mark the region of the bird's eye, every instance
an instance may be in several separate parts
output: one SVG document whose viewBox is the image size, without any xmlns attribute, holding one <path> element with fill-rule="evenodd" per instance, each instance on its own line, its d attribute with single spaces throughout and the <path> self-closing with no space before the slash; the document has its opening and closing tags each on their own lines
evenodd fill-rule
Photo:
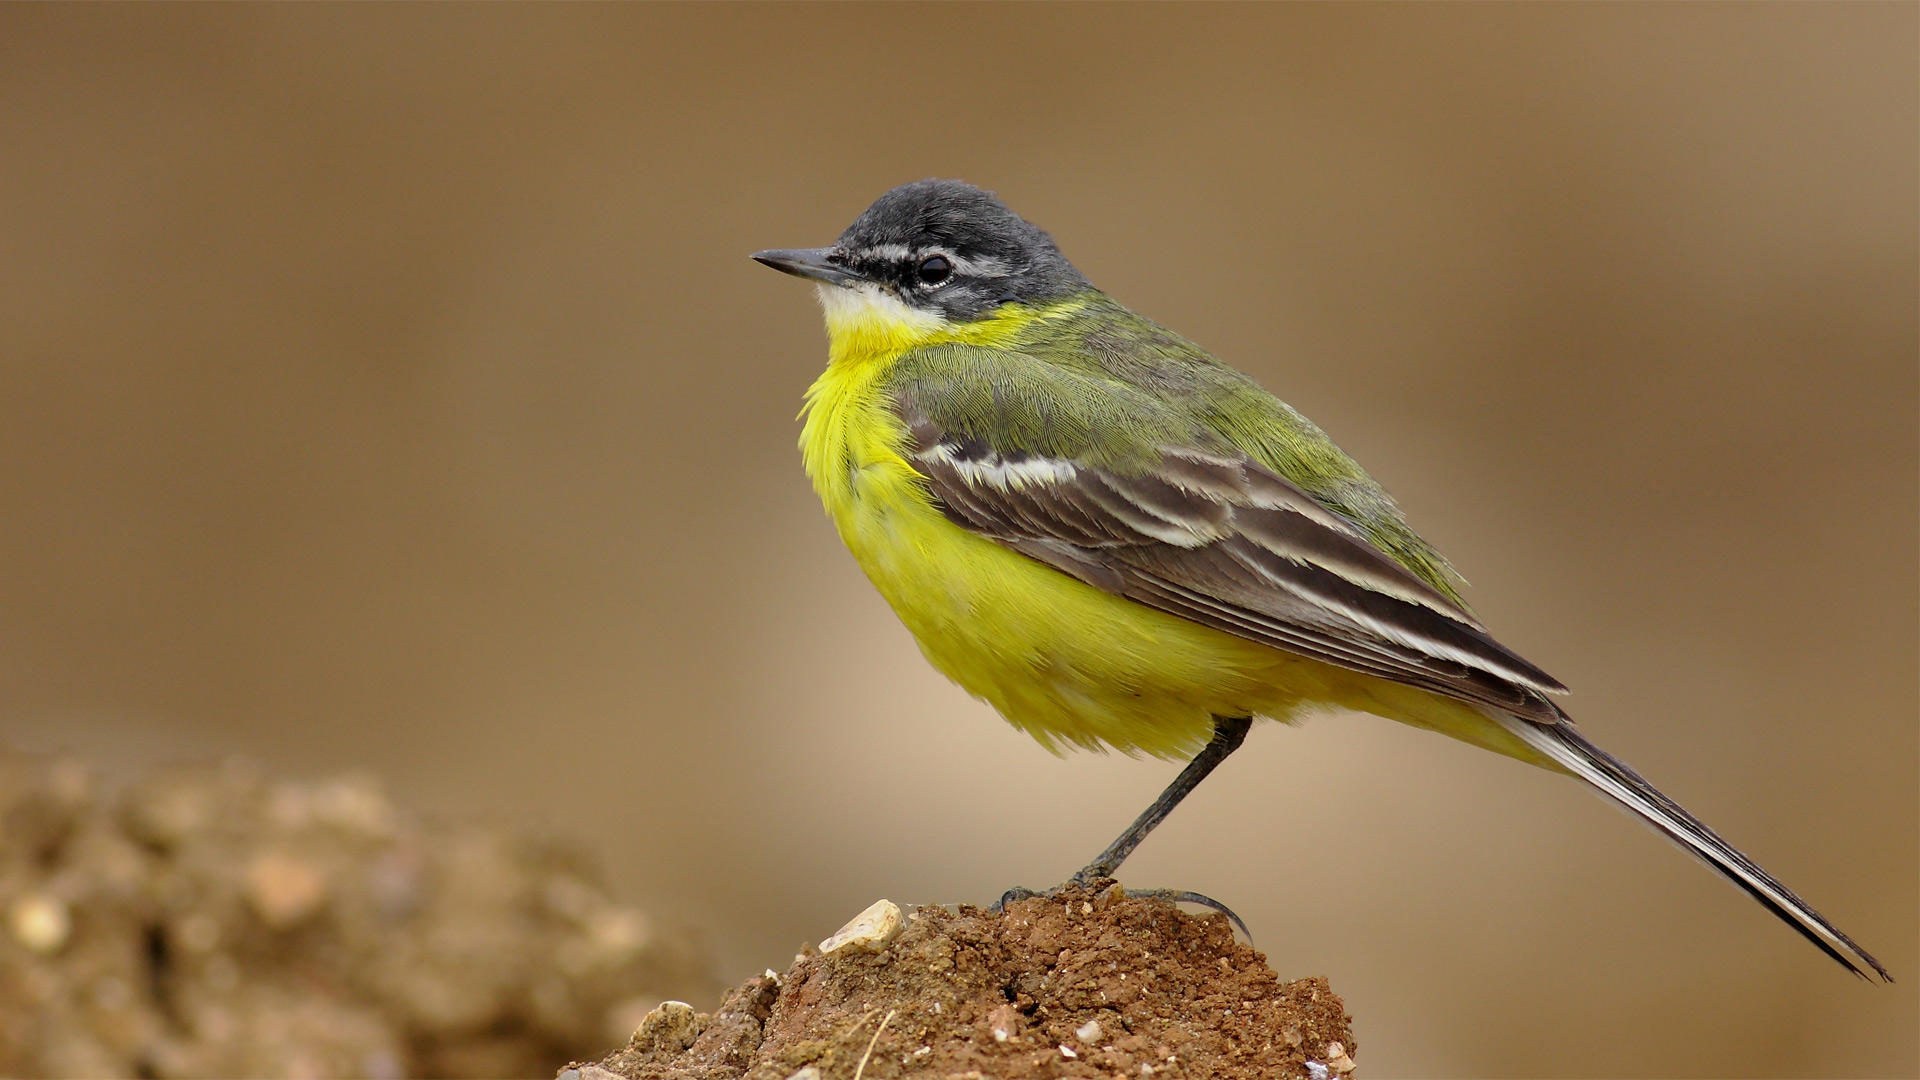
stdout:
<svg viewBox="0 0 1920 1080">
<path fill-rule="evenodd" d="M 920 283 L 927 285 L 937 285 L 948 279 L 952 271 L 952 266 L 949 260 L 942 256 L 936 255 L 923 260 L 916 269 Z"/>
</svg>

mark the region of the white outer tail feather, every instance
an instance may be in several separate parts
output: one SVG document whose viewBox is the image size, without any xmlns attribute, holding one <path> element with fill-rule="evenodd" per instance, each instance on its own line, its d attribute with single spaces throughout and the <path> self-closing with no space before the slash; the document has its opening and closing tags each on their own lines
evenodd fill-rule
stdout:
<svg viewBox="0 0 1920 1080">
<path fill-rule="evenodd" d="M 1767 872 L 1623 763 L 1587 741 L 1567 719 L 1550 726 L 1485 708 L 1484 713 L 1529 746 L 1582 779 L 1689 854 L 1734 883 L 1842 965 L 1862 978 L 1869 978 L 1862 964 L 1888 983 L 1894 981 L 1881 964 Z"/>
</svg>

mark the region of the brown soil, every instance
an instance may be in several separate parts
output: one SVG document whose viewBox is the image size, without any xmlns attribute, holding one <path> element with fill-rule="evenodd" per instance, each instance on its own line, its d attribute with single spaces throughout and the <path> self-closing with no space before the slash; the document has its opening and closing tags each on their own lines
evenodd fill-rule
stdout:
<svg viewBox="0 0 1920 1080">
<path fill-rule="evenodd" d="M 161 771 L 117 793 L 81 762 L 0 754 L 0 1076 L 498 1077 L 546 1075 L 556 1063 L 618 1043 L 664 996 L 704 996 L 718 989 L 704 950 L 609 895 L 588 859 L 559 845 L 498 830 L 416 820 L 367 778 L 271 779 L 238 764 Z"/>
<path fill-rule="evenodd" d="M 575 1065 L 562 1080 L 885 1080 L 902 1077 L 981 1080 L 1070 1077 L 1150 1077 L 1225 1080 L 1341 1076 L 1352 1071 L 1355 1045 L 1343 1004 L 1320 977 L 1281 983 L 1259 952 L 1235 941 L 1224 916 L 1193 917 L 1167 903 L 1128 897 L 1116 887 L 1099 894 L 1076 892 L 1012 903 L 1002 915 L 975 908 L 920 908 L 879 952 L 850 946 L 824 956 L 805 950 L 784 975 L 754 978 L 729 993 L 717 1013 L 702 1015 L 674 1002 L 650 1015 L 627 1047 L 595 1065 Z"/>
</svg>

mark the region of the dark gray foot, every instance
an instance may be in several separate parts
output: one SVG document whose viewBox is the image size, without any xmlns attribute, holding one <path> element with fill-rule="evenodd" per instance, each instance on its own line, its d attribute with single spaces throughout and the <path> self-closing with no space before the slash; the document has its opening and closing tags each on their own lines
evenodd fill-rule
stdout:
<svg viewBox="0 0 1920 1080">
<path fill-rule="evenodd" d="M 1250 929 L 1238 914 L 1222 902 L 1197 892 L 1166 889 L 1149 889 L 1145 890 L 1128 890 L 1129 896 L 1157 899 L 1172 903 L 1189 903 L 1208 908 L 1226 916 L 1250 945 L 1253 940 Z"/>
<path fill-rule="evenodd" d="M 1250 944 L 1253 939 L 1249 928 L 1242 918 L 1227 905 L 1206 895 L 1184 890 L 1163 889 L 1127 890 L 1127 896 L 1159 900 L 1171 903 L 1189 903 L 1208 908 L 1227 916 L 1237 930 Z M 988 908 L 995 914 L 1003 913 L 1009 903 L 1037 897 L 1052 899 L 1069 890 L 1100 892 L 1107 888 L 1118 887 L 1119 883 L 1110 878 L 1083 879 L 1079 873 L 1066 882 L 1042 892 L 1017 886 L 1008 890 Z"/>
<path fill-rule="evenodd" d="M 1020 886 L 1016 886 L 1008 890 L 988 908 L 994 914 L 1003 913 L 1007 904 L 1021 900 L 1029 899 L 1039 896 L 1052 896 L 1057 894 L 1063 886 L 1050 890 L 1045 894 Z"/>
</svg>

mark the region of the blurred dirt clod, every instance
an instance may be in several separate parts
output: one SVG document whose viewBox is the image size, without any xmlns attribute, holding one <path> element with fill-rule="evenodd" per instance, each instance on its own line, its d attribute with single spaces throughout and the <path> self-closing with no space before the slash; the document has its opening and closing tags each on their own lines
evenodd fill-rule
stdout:
<svg viewBox="0 0 1920 1080">
<path fill-rule="evenodd" d="M 1344 1076 L 1353 1069 L 1351 1019 L 1322 978 L 1280 982 L 1259 952 L 1237 942 L 1223 915 L 1192 916 L 1165 902 L 1132 898 L 1116 887 L 1094 895 L 1081 892 L 1017 901 L 998 914 L 974 908 L 919 908 L 881 949 L 803 950 L 787 973 L 753 978 L 728 993 L 717 1012 L 674 1021 L 676 1032 L 696 1032 L 681 1048 L 644 1025 L 625 1048 L 593 1065 L 577 1064 L 561 1074 L 563 1080 L 888 1080 L 895 1078 L 1006 1080 L 1119 1076 L 1227 1080 Z"/>
<path fill-rule="evenodd" d="M 317 869 L 295 858 L 271 853 L 254 858 L 247 872 L 247 897 L 255 911 L 270 928 L 282 930 L 292 927 L 315 913 L 325 900 L 326 881 Z"/>
<path fill-rule="evenodd" d="M 80 761 L 0 755 L 0 1076 L 477 1077 L 548 1074 L 556 1062 L 619 1043 L 663 997 L 703 997 L 716 989 L 704 950 L 610 897 L 585 859 L 561 846 L 484 828 L 439 826 L 414 819 L 365 776 L 280 781 L 238 763 L 163 770 L 113 793 Z"/>
<path fill-rule="evenodd" d="M 71 917 L 65 904 L 58 898 L 39 893 L 33 893 L 16 898 L 9 909 L 9 927 L 15 939 L 32 952 L 44 955 L 58 951 L 66 942 L 71 931 Z"/>
</svg>

